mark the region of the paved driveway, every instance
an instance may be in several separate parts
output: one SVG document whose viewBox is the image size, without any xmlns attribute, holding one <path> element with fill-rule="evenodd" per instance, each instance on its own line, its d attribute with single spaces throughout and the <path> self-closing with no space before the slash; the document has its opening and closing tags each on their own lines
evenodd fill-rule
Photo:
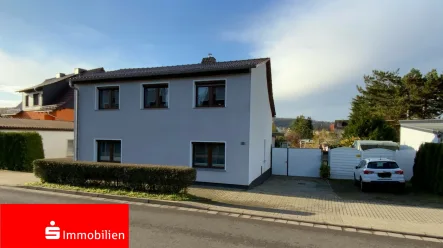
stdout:
<svg viewBox="0 0 443 248">
<path fill-rule="evenodd" d="M 279 217 L 310 221 L 325 222 L 331 224 L 348 225 L 404 232 L 418 232 L 443 236 L 443 206 L 438 200 L 434 202 L 416 201 L 421 196 L 413 197 L 408 203 L 407 196 L 403 197 L 403 201 L 399 201 L 394 198 L 389 201 L 375 197 L 355 197 L 362 194 L 384 195 L 391 199 L 391 193 L 364 193 L 346 194 L 335 187 L 335 181 L 332 188 L 330 182 L 317 179 L 311 179 L 280 177 L 274 176 L 261 185 L 249 191 L 203 187 L 192 187 L 189 193 L 211 199 L 217 203 L 239 208 L 243 208 L 248 211 L 265 211 Z M 344 182 L 343 187 L 349 187 L 354 190 L 352 182 Z"/>
<path fill-rule="evenodd" d="M 0 170 L 0 185 L 9 186 L 23 185 L 23 184 L 31 182 L 37 182 L 40 180 L 39 179 L 35 177 L 33 173 L 21 172 L 10 171 L 4 170 Z"/>
</svg>

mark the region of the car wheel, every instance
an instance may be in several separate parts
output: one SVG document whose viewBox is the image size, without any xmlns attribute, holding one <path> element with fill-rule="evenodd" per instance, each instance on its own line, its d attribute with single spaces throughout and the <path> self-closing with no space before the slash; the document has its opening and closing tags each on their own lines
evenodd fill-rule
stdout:
<svg viewBox="0 0 443 248">
<path fill-rule="evenodd" d="M 364 182 L 363 181 L 361 177 L 360 178 L 360 188 L 362 192 L 367 192 L 368 186 L 368 184 Z"/>
<path fill-rule="evenodd" d="M 355 172 L 354 175 L 354 185 L 357 186 L 359 185 L 357 180 L 355 176 Z"/>
</svg>

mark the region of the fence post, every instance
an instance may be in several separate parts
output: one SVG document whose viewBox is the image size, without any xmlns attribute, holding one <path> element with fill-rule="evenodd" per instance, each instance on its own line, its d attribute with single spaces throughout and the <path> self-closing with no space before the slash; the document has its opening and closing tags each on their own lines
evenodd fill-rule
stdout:
<svg viewBox="0 0 443 248">
<path fill-rule="evenodd" d="M 289 149 L 287 146 L 287 157 L 286 162 L 287 176 L 289 176 Z"/>
</svg>

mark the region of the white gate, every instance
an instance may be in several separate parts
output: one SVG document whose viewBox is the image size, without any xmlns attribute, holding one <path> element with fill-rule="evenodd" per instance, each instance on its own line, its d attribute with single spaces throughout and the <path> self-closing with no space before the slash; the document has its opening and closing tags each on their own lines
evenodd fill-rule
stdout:
<svg viewBox="0 0 443 248">
<path fill-rule="evenodd" d="M 305 177 L 319 177 L 319 170 L 321 163 L 321 158 L 322 154 L 320 149 L 309 149 L 287 148 L 273 148 L 272 155 L 272 173 L 275 175 L 300 176 Z"/>
<path fill-rule="evenodd" d="M 355 167 L 362 159 L 369 158 L 385 158 L 395 160 L 398 164 L 400 168 L 404 171 L 405 179 L 410 180 L 413 174 L 413 170 L 412 170 L 416 153 L 414 149 L 392 151 L 390 150 L 378 148 L 361 151 L 354 148 L 341 147 L 329 150 L 329 162 L 331 174 L 331 179 L 353 179 L 353 175 Z"/>
</svg>

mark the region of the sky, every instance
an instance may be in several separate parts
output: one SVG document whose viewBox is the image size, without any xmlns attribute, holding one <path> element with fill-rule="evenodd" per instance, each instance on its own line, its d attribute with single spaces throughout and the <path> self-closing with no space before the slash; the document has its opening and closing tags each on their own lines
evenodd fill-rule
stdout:
<svg viewBox="0 0 443 248">
<path fill-rule="evenodd" d="M 142 1 L 84 0 L 68 1 L 0 0 L 0 107 L 16 106 L 22 100 L 17 90 L 38 84 L 60 72 L 72 73 L 75 68 L 92 68 L 103 67 L 107 70 L 198 63 L 211 52 L 218 61 L 246 59 L 257 57 L 270 57 L 277 117 L 295 117 L 302 114 L 317 120 L 331 121 L 348 117 L 351 100 L 357 94 L 356 85 L 363 85 L 363 76 L 374 70 L 399 70 L 402 75 L 414 67 L 425 72 L 435 68 L 443 74 L 443 0 L 377 0 L 365 1 L 343 0 L 230 0 L 217 1 L 197 0 L 158 0 Z"/>
</svg>

